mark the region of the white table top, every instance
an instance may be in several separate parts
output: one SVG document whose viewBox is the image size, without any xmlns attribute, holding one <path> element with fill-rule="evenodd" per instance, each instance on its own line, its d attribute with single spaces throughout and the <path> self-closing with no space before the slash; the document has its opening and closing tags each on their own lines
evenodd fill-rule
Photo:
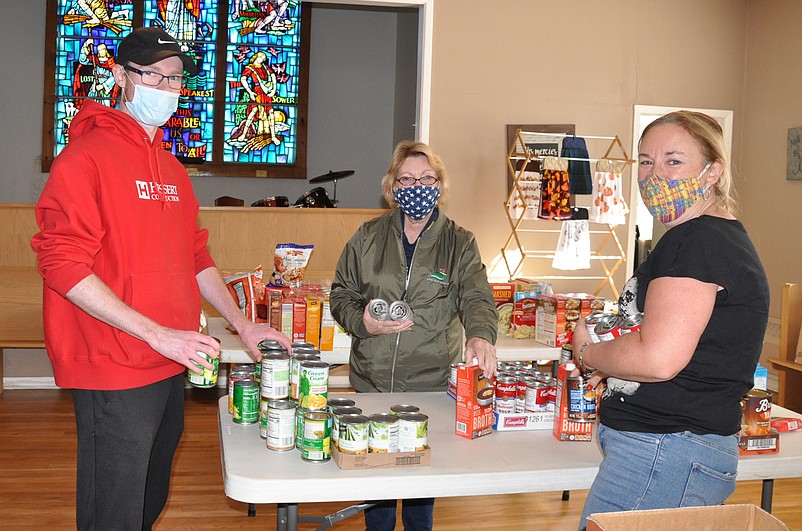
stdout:
<svg viewBox="0 0 802 531">
<path fill-rule="evenodd" d="M 498 360 L 505 361 L 528 360 L 559 360 L 560 354 L 560 349 L 546 346 L 533 340 L 516 339 L 506 336 L 499 336 L 496 347 Z M 208 334 L 221 340 L 221 353 L 220 362 L 225 363 L 255 363 L 254 359 L 250 353 L 245 347 L 237 334 L 231 332 L 226 328 L 228 324 L 224 318 L 218 317 L 208 318 Z M 331 351 L 321 351 L 321 360 L 331 364 L 348 364 L 350 348 L 336 348 Z"/>
<path fill-rule="evenodd" d="M 558 442 L 549 430 L 498 432 L 471 441 L 454 434 L 455 401 L 444 393 L 414 393 L 392 394 L 366 393 L 346 395 L 367 413 L 383 412 L 391 405 L 401 403 L 417 405 L 429 418 L 429 444 L 432 449 L 432 466 L 373 470 L 341 470 L 333 460 L 325 463 L 310 463 L 302 460 L 299 451 L 277 452 L 267 450 L 257 425 L 234 424 L 227 410 L 227 397 L 220 398 L 219 415 L 223 476 L 226 495 L 238 501 L 249 503 L 292 503 L 480 495 L 585 489 L 590 487 L 602 458 L 596 442 Z M 780 453 L 744 457 L 739 460 L 738 480 L 750 480 L 795 477 L 802 477 L 802 432 L 781 433 Z M 800 416 L 775 406 L 774 416 Z"/>
</svg>

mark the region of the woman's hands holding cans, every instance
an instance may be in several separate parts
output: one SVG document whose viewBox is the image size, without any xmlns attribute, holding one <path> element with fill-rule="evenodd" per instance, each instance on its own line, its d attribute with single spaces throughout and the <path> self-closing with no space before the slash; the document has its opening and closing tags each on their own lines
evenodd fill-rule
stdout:
<svg viewBox="0 0 802 531">
<path fill-rule="evenodd" d="M 363 314 L 363 322 L 367 331 L 372 335 L 394 334 L 410 330 L 415 323 L 410 319 L 400 321 L 390 320 L 381 320 L 374 318 L 369 310 L 370 304 L 365 307 Z"/>
<path fill-rule="evenodd" d="M 580 320 L 572 333 L 573 358 L 576 368 L 570 376 L 577 376 L 581 374 L 584 369 L 588 368 L 588 364 L 581 359 L 581 355 L 584 355 L 585 350 L 593 344 L 589 332 L 584 324 L 584 320 Z M 595 369 L 589 369 L 593 372 L 588 379 L 587 384 L 589 388 L 595 388 L 601 381 L 608 376 Z"/>
</svg>

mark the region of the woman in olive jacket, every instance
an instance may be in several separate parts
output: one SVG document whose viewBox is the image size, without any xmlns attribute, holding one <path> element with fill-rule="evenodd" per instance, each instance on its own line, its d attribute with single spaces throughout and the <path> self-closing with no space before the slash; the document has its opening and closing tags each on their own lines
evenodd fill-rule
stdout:
<svg viewBox="0 0 802 531">
<path fill-rule="evenodd" d="M 440 212 L 437 206 L 447 193 L 449 181 L 444 164 L 427 144 L 405 140 L 397 146 L 387 173 L 382 180 L 383 191 L 391 211 L 362 225 L 347 244 L 339 260 L 331 292 L 332 315 L 352 336 L 350 360 L 350 383 L 359 392 L 391 392 L 442 391 L 446 390 L 452 362 L 475 360 L 489 379 L 496 373 L 495 347 L 498 317 L 486 273 L 473 234 L 457 225 Z M 431 529 L 433 500 L 406 500 L 402 512 L 405 529 Z M 411 311 L 411 319 L 400 321 L 374 319 L 367 306 L 375 299 L 407 302 Z M 368 529 L 393 529 L 395 522 L 395 501 L 383 503 L 365 512 Z M 463 355 L 463 336 L 466 341 Z"/>
</svg>

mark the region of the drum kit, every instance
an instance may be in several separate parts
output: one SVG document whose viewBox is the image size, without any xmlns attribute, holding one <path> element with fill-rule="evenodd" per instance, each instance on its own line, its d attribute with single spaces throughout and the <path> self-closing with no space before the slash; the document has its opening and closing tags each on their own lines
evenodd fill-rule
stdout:
<svg viewBox="0 0 802 531">
<path fill-rule="evenodd" d="M 263 198 L 250 205 L 254 207 L 282 207 L 309 208 L 335 208 L 337 203 L 336 194 L 336 186 L 337 180 L 353 175 L 355 173 L 352 169 L 342 171 L 330 171 L 327 173 L 310 179 L 309 182 L 313 184 L 328 182 L 334 182 L 334 195 L 333 200 L 329 198 L 326 190 L 323 186 L 316 187 L 307 192 L 297 199 L 294 204 L 290 205 L 286 196 L 279 196 Z"/>
<path fill-rule="evenodd" d="M 355 173 L 353 170 L 331 171 L 327 173 L 313 178 L 308 181 L 313 184 L 329 182 L 333 182 L 334 187 L 333 192 L 333 199 L 329 198 L 326 190 L 323 186 L 316 187 L 302 195 L 294 204 L 295 207 L 308 208 L 335 208 L 337 203 L 336 194 L 336 188 L 337 180 L 353 175 Z"/>
</svg>

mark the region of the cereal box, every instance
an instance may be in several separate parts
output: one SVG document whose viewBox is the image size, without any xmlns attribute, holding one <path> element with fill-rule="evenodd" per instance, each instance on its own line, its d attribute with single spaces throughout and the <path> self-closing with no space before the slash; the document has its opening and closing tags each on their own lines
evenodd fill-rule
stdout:
<svg viewBox="0 0 802 531">
<path fill-rule="evenodd" d="M 586 442 L 592 440 L 594 422 L 580 421 L 572 420 L 568 418 L 569 408 L 569 396 L 567 386 L 567 380 L 575 366 L 571 360 L 558 365 L 557 386 L 553 422 L 553 434 L 556 439 L 560 441 L 581 441 Z"/>
<path fill-rule="evenodd" d="M 548 295 L 540 294 L 537 300 L 535 340 L 552 347 L 560 347 L 569 342 L 571 334 L 577 323 L 583 318 L 595 311 L 603 311 L 604 305 L 604 299 L 587 294 L 560 294 Z"/>
<path fill-rule="evenodd" d="M 485 379 L 478 365 L 468 365 L 461 363 L 457 365 L 456 414 L 455 433 L 459 436 L 470 439 L 474 439 L 492 433 L 492 428 L 494 421 L 493 406 L 495 391 L 492 380 Z"/>
<path fill-rule="evenodd" d="M 509 333 L 514 301 L 515 285 L 511 283 L 490 283 L 491 288 L 498 313 L 498 335 L 508 335 Z"/>
</svg>

